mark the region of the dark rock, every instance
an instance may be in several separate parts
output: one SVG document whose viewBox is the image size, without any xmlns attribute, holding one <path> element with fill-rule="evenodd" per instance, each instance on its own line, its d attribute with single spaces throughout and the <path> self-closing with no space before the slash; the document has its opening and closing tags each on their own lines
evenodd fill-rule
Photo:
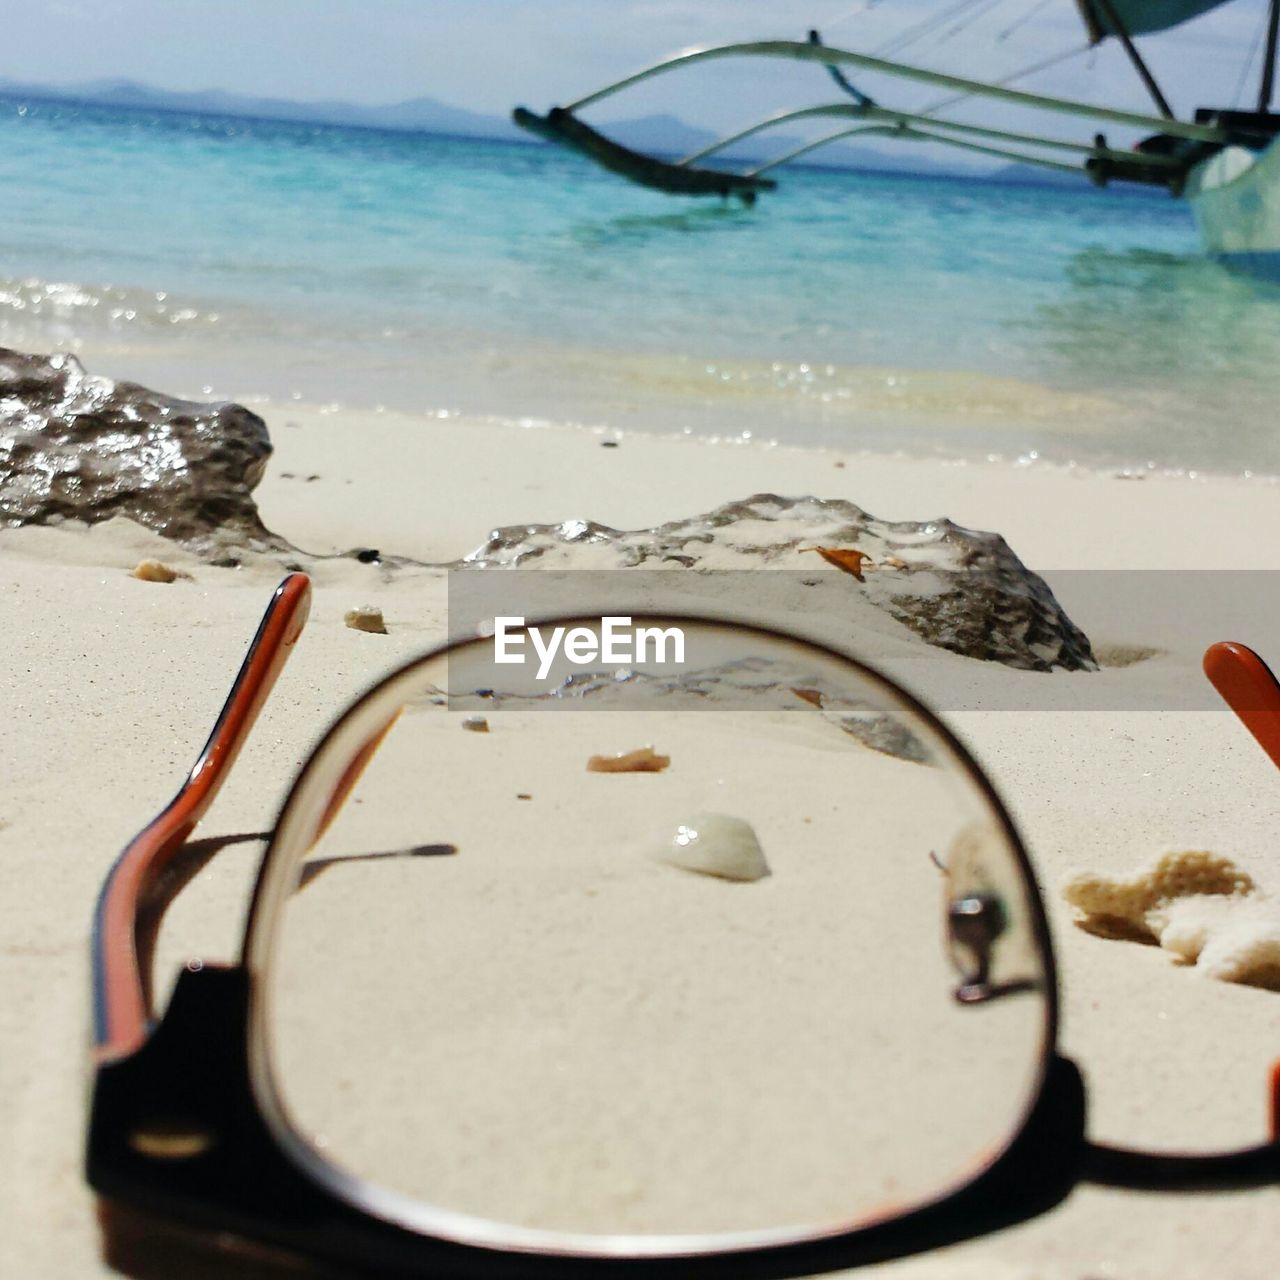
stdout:
<svg viewBox="0 0 1280 1280">
<path fill-rule="evenodd" d="M 202 551 L 234 545 L 275 550 L 288 546 L 263 526 L 251 493 L 261 477 L 272 448 L 264 420 L 243 407 L 232 403 L 205 404 L 180 400 L 138 385 L 88 375 L 75 357 L 30 355 L 0 348 L 0 521 L 12 526 L 70 519 L 92 523 L 124 515 L 165 536 Z"/>
<path fill-rule="evenodd" d="M 1088 639 L 1064 612 L 1045 581 L 1024 566 L 1000 535 L 966 529 L 948 520 L 882 522 L 848 501 L 760 494 L 701 515 L 637 531 L 623 531 L 580 518 L 553 525 L 512 526 L 493 531 L 487 541 L 457 564 L 458 568 L 655 569 L 677 565 L 696 570 L 802 569 L 808 582 L 817 557 L 799 554 L 816 546 L 862 550 L 877 568 L 861 582 L 832 568 L 842 586 L 899 621 L 930 644 L 967 656 L 1036 671 L 1097 669 Z"/>
<path fill-rule="evenodd" d="M 471 708 L 483 696 L 486 705 L 526 706 L 541 700 L 564 703 L 579 702 L 597 707 L 624 709 L 696 708 L 801 710 L 802 705 L 874 750 L 920 764 L 932 760 L 929 751 L 900 719 L 851 696 L 804 665 L 756 656 L 673 673 L 609 668 L 575 674 L 543 693 L 505 693 L 487 689 L 468 694 L 456 689 L 449 698 L 453 710 Z"/>
</svg>

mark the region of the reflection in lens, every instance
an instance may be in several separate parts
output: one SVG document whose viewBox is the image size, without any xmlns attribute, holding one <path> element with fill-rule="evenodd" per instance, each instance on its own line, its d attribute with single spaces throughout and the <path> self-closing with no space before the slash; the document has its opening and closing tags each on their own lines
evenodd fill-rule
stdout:
<svg viewBox="0 0 1280 1280">
<path fill-rule="evenodd" d="M 265 1017 L 272 1086 L 295 1134 L 326 1164 L 423 1207 L 425 1227 L 467 1235 L 467 1223 L 437 1210 L 519 1228 L 581 1235 L 807 1234 L 841 1229 L 942 1196 L 1000 1152 L 1020 1125 L 1043 1068 L 1046 1004 L 1026 880 L 995 813 L 945 741 L 841 658 L 796 642 L 729 626 L 686 623 L 687 662 L 557 667 L 540 683 L 527 667 L 494 668 L 488 641 L 427 661 L 415 677 L 414 696 L 323 838 L 294 868 L 273 932 Z M 980 893 L 999 900 L 1000 928 L 986 946 L 983 982 L 1012 985 L 1002 998 L 962 1003 L 955 996 L 982 958 L 947 925 L 955 902 Z M 330 786 L 315 772 L 312 795 L 291 806 L 276 838 L 280 857 Z M 623 758 L 651 746 L 644 769 L 588 770 L 591 757 Z"/>
<path fill-rule="evenodd" d="M 945 860 L 933 858 L 945 880 L 946 931 L 951 961 L 961 979 L 954 993 L 960 1003 L 979 1003 L 1035 989 L 1043 979 L 1037 945 L 1023 915 L 1011 911 L 1010 904 L 1019 900 L 1021 872 L 1009 855 L 1004 835 L 989 820 L 966 825 L 953 838 Z"/>
</svg>

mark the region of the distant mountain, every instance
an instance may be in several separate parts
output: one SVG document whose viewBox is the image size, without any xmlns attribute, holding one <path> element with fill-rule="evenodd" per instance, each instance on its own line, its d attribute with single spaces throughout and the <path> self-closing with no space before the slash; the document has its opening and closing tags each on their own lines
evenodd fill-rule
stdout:
<svg viewBox="0 0 1280 1280">
<path fill-rule="evenodd" d="M 543 144 L 508 120 L 455 107 L 426 96 L 386 105 L 371 106 L 335 100 L 305 102 L 212 90 L 196 91 L 163 90 L 125 79 L 100 80 L 67 86 L 50 86 L 0 79 L 0 97 L 133 109 L 215 115 L 297 123 L 364 127 Z M 630 148 L 669 157 L 687 155 L 712 143 L 717 134 L 690 126 L 671 114 L 660 114 L 606 123 L 609 136 Z M 900 172 L 937 173 L 950 171 L 904 149 L 903 155 L 852 146 L 837 145 L 806 158 L 806 162 L 825 166 Z M 802 145 L 800 136 L 769 135 L 768 142 L 756 137 L 722 153 L 725 159 L 760 161 Z"/>
<path fill-rule="evenodd" d="M 232 93 L 219 90 L 175 91 L 158 89 L 126 80 L 101 80 L 70 86 L 49 86 L 19 83 L 0 79 L 0 93 L 5 96 L 121 108 L 221 115 L 288 122 L 356 126 L 527 141 L 530 137 L 507 121 L 458 108 L 425 96 L 386 106 L 368 106 L 335 100 L 305 102 Z"/>
</svg>

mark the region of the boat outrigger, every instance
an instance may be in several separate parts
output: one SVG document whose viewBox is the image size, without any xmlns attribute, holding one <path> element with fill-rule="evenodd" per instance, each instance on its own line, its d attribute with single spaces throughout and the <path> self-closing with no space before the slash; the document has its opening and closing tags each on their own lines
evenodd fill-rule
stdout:
<svg viewBox="0 0 1280 1280">
<path fill-rule="evenodd" d="M 1280 0 L 1267 0 L 1266 39 L 1256 110 L 1200 108 L 1191 120 L 1177 119 L 1132 38 L 1174 27 L 1218 7 L 1227 0 L 1077 0 L 1092 46 L 1110 37 L 1119 41 L 1151 96 L 1158 114 L 1148 114 L 1031 92 L 1010 85 L 1056 58 L 996 82 L 979 81 L 825 44 L 815 30 L 804 41 L 769 40 L 686 50 L 542 115 L 518 106 L 512 116 L 519 126 L 578 152 L 629 180 L 670 194 L 737 197 L 748 203 L 777 185 L 768 172 L 837 141 L 870 136 L 932 142 L 1018 163 L 1084 175 L 1100 186 L 1115 181 L 1158 186 L 1189 200 L 1207 249 L 1215 255 L 1280 260 L 1280 115 L 1271 111 L 1280 17 Z M 840 101 L 773 114 L 678 160 L 647 155 L 615 142 L 580 118 L 582 110 L 643 81 L 694 64 L 735 57 L 794 60 L 822 65 L 843 94 Z M 973 97 L 1149 133 L 1131 149 L 1112 148 L 1100 131 L 1088 142 L 959 122 L 939 112 Z M 732 170 L 702 163 L 743 141 L 787 123 L 817 118 L 839 122 L 833 130 L 748 169 Z M 849 72 L 871 72 L 939 87 L 948 97 L 921 111 L 905 111 L 883 105 L 853 84 Z"/>
</svg>

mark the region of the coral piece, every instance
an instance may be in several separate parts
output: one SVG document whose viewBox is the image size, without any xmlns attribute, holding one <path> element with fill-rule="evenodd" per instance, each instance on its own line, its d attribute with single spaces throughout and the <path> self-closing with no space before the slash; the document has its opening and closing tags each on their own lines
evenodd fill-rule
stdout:
<svg viewBox="0 0 1280 1280">
<path fill-rule="evenodd" d="M 1115 878 L 1086 873 L 1074 874 L 1062 884 L 1062 895 L 1079 913 L 1078 923 L 1096 933 L 1152 939 L 1206 976 L 1222 980 L 1280 989 L 1280 900 L 1263 892 L 1250 875 L 1227 857 L 1207 851 L 1169 851 L 1129 876 Z"/>
<path fill-rule="evenodd" d="M 1280 902 L 1263 894 L 1243 898 L 1217 898 L 1183 899 L 1168 905 L 1159 936 L 1160 944 L 1211 978 L 1280 989 Z"/>
<path fill-rule="evenodd" d="M 1157 856 L 1147 865 L 1128 877 L 1115 878 L 1079 872 L 1065 880 L 1062 889 L 1064 898 L 1087 915 L 1120 920 L 1139 926 L 1151 910 L 1176 898 L 1210 895 L 1248 895 L 1258 888 L 1251 877 L 1228 858 L 1206 851 L 1169 851 Z"/>
<path fill-rule="evenodd" d="M 650 745 L 628 752 L 611 755 L 594 755 L 589 758 L 586 767 L 588 771 L 607 773 L 638 772 L 659 772 L 664 770 L 670 765 L 670 757 L 656 753 Z"/>
</svg>

